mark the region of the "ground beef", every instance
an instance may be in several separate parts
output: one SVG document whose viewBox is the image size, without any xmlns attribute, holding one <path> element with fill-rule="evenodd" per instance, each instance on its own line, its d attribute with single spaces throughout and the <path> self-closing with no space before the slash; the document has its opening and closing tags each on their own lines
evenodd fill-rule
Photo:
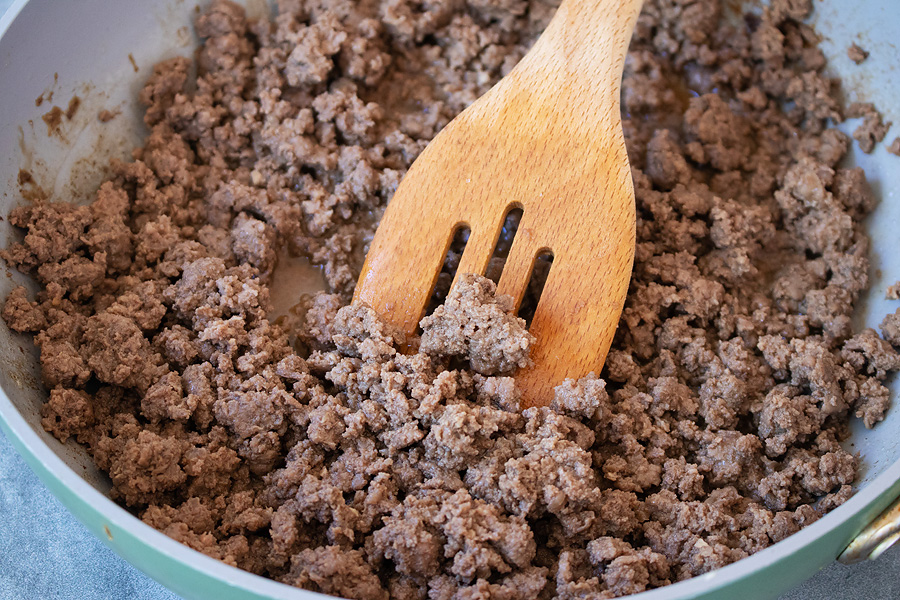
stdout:
<svg viewBox="0 0 900 600">
<path fill-rule="evenodd" d="M 856 43 L 852 43 L 847 49 L 847 54 L 850 59 L 855 63 L 860 64 L 866 60 L 869 56 L 869 52 L 865 50 Z"/>
<path fill-rule="evenodd" d="M 900 347 L 900 309 L 897 309 L 894 313 L 887 315 L 883 320 L 880 326 L 883 338 L 896 346 Z"/>
<path fill-rule="evenodd" d="M 884 121 L 881 113 L 870 103 L 855 102 L 847 108 L 847 116 L 851 118 L 862 118 L 863 122 L 854 130 L 853 137 L 858 141 L 860 148 L 863 152 L 870 153 L 874 150 L 875 145 L 883 140 L 890 129 L 892 123 Z"/>
<path fill-rule="evenodd" d="M 156 65 L 140 96 L 150 134 L 131 162 L 116 162 L 89 207 L 51 200 L 15 208 L 7 217 L 25 236 L 0 253 L 8 265 L 33 276 L 40 290 L 33 299 L 23 287 L 8 295 L 1 315 L 12 330 L 34 334 L 49 399 L 41 410 L 42 425 L 57 438 L 82 443 L 112 481 L 112 496 L 145 522 L 209 556 L 291 585 L 356 599 L 611 598 L 669 584 L 725 566 L 794 533 L 849 497 L 860 461 L 841 446 L 853 417 L 873 427 L 890 407 L 885 378 L 900 367 L 900 314 L 889 315 L 876 331 L 852 332 L 851 310 L 868 285 L 868 242 L 860 223 L 876 202 L 862 171 L 840 166 L 851 140 L 832 126 L 844 114 L 807 17 L 812 1 L 778 0 L 742 20 L 729 19 L 723 2 L 647 0 L 628 55 L 622 95 L 623 122 L 636 190 L 638 247 L 628 297 L 604 371 L 559 386 L 549 407 L 521 410 L 513 372 L 528 364 L 533 338 L 489 279 L 466 273 L 449 289 L 465 238 L 455 241 L 440 277 L 440 295 L 419 336 L 405 340 L 368 307 L 348 302 L 364 253 L 381 213 L 411 163 L 439 129 L 510 70 L 551 18 L 554 3 L 535 0 L 446 2 L 282 0 L 273 19 L 250 19 L 228 0 L 215 0 L 194 19 L 201 45 L 193 59 L 175 58 Z M 299 304 L 292 320 L 272 319 L 270 295 L 284 251 L 302 255 L 322 269 L 331 291 Z M 845 113 L 865 119 L 854 137 L 867 152 L 888 129 L 872 106 L 858 105 Z M 540 276 L 522 305 L 534 307 Z"/>
<path fill-rule="evenodd" d="M 429 355 L 466 357 L 473 370 L 484 375 L 513 372 L 530 364 L 529 352 L 535 338 L 526 331 L 524 320 L 509 314 L 513 307 L 512 299 L 507 297 L 494 298 L 495 286 L 490 280 L 478 279 L 472 274 L 464 274 L 443 303 L 433 313 L 422 320 L 421 351 Z"/>
<path fill-rule="evenodd" d="M 376 600 L 386 600 L 389 596 L 387 591 L 366 560 L 365 554 L 358 550 L 345 550 L 337 546 L 323 546 L 315 548 L 308 548 L 293 556 L 291 560 L 291 569 L 284 581 L 294 585 L 345 598 L 366 598 Z"/>
<path fill-rule="evenodd" d="M 895 155 L 900 156 L 900 137 L 896 137 L 887 148 L 888 152 Z"/>
</svg>

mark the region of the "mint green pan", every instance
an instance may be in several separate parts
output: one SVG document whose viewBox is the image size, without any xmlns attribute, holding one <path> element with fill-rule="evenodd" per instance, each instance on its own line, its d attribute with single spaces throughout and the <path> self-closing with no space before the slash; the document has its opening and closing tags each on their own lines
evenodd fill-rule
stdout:
<svg viewBox="0 0 900 600">
<path fill-rule="evenodd" d="M 189 0 L 82 0 L 73 3 L 54 0 L 21 0 L 0 21 L 0 215 L 5 216 L 19 200 L 16 180 L 19 169 L 29 169 L 38 181 L 62 195 L 86 199 L 99 182 L 109 157 L 125 157 L 142 136 L 140 115 L 133 99 L 154 62 L 177 54 L 190 55 L 195 41 L 189 25 L 196 2 Z M 311 599 L 325 597 L 290 587 L 235 569 L 183 546 L 141 522 L 107 498 L 109 483 L 76 444 L 61 444 L 42 430 L 38 411 L 47 393 L 39 383 L 38 359 L 29 338 L 12 333 L 0 323 L 0 427 L 33 470 L 62 503 L 101 540 L 142 571 L 187 599 Z M 870 555 L 897 528 L 890 514 L 883 518 L 880 531 L 859 536 L 879 514 L 893 505 L 900 494 L 900 409 L 896 408 L 871 432 L 859 426 L 850 443 L 864 464 L 858 491 L 848 502 L 803 531 L 747 559 L 694 579 L 633 597 L 637 600 L 725 599 L 770 599 L 793 587 L 839 556 L 855 538 L 851 559 Z M 816 1 L 816 24 L 826 38 L 822 44 L 850 99 L 874 100 L 891 120 L 900 123 L 900 75 L 893 70 L 894 40 L 900 39 L 900 27 L 895 0 L 848 3 L 841 0 Z M 900 278 L 900 258 L 896 252 L 900 219 L 900 160 L 879 148 L 872 156 L 858 155 L 851 159 L 866 168 L 881 203 L 868 225 L 873 241 L 872 289 L 858 316 L 857 326 L 874 326 L 898 305 L 884 300 L 885 287 Z M 73 121 L 63 123 L 62 136 L 49 137 L 40 117 L 49 107 L 36 107 L 35 99 L 54 91 L 53 103 L 64 107 L 74 94 L 83 102 Z M 873 53 L 861 67 L 851 64 L 844 51 L 853 40 Z M 18 284 L 30 285 L 19 273 L 0 278 L 0 299 Z M 95 116 L 101 109 L 120 110 L 122 115 L 102 127 Z M 5 246 L 15 233 L 6 220 L 0 221 L 0 246 Z M 266 9 L 262 1 L 249 6 L 258 13 Z"/>
</svg>

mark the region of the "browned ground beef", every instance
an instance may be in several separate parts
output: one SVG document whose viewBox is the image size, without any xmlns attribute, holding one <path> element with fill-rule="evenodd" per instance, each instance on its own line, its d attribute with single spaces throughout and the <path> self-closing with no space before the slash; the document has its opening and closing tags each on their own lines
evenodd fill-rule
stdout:
<svg viewBox="0 0 900 600">
<path fill-rule="evenodd" d="M 893 122 L 884 122 L 882 114 L 870 103 L 863 103 L 857 102 L 851 104 L 847 107 L 846 116 L 850 118 L 863 118 L 862 123 L 853 131 L 853 137 L 858 141 L 860 149 L 864 152 L 871 153 L 877 144 L 883 141 Z"/>
<path fill-rule="evenodd" d="M 858 65 L 865 61 L 868 57 L 870 53 L 856 43 L 852 43 L 847 49 L 847 54 L 850 59 Z"/>
<path fill-rule="evenodd" d="M 715 0 L 646 2 L 628 58 L 621 106 L 636 188 L 638 241 L 633 280 L 612 351 L 602 374 L 560 385 L 550 408 L 520 411 L 512 370 L 525 363 L 532 339 L 488 280 L 468 275 L 426 322 L 419 353 L 399 354 L 400 339 L 365 306 L 345 306 L 376 222 L 406 169 L 436 132 L 512 67 L 554 12 L 551 0 L 281 0 L 273 20 L 247 20 L 241 8 L 216 0 L 195 18 L 202 45 L 194 61 L 180 57 L 158 64 L 140 96 L 150 134 L 130 163 L 118 163 L 90 207 L 49 200 L 15 209 L 8 217 L 26 236 L 1 253 L 8 264 L 36 278 L 42 289 L 32 302 L 20 288 L 7 297 L 2 316 L 13 330 L 34 333 L 49 398 L 41 413 L 47 431 L 82 443 L 112 480 L 112 496 L 154 527 L 212 557 L 290 584 L 354 598 L 610 598 L 668 584 L 727 565 L 796 532 L 851 496 L 858 460 L 839 446 L 854 416 L 871 428 L 890 405 L 883 379 L 900 365 L 898 353 L 873 331 L 851 332 L 852 306 L 867 286 L 868 240 L 859 223 L 875 203 L 861 170 L 838 167 L 851 139 L 830 126 L 842 114 L 813 31 L 803 22 L 812 0 L 776 0 L 761 14 L 734 21 Z M 334 294 L 316 297 L 297 332 L 269 322 L 269 287 L 281 248 L 306 255 L 323 269 Z M 886 339 L 900 344 L 896 314 L 882 325 Z M 882 132 L 858 135 L 865 145 Z"/>
<path fill-rule="evenodd" d="M 887 151 L 895 155 L 900 156 L 900 137 L 896 137 L 887 147 Z"/>
</svg>

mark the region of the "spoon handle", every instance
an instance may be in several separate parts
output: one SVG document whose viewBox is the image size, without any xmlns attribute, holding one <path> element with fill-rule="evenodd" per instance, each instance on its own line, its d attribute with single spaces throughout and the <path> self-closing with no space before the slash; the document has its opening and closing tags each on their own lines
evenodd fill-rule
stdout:
<svg viewBox="0 0 900 600">
<path fill-rule="evenodd" d="M 611 94 L 618 100 L 624 63 L 631 36 L 644 0 L 564 0 L 544 32 L 517 68 L 541 79 L 549 89 L 562 85 L 575 88 L 574 92 L 582 96 L 589 90 L 591 95 L 603 95 L 598 101 L 610 108 L 606 98 Z"/>
</svg>

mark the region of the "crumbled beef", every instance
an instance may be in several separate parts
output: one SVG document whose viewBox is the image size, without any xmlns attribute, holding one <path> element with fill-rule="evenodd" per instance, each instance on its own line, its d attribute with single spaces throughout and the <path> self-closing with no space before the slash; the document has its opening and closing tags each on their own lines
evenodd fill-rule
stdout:
<svg viewBox="0 0 900 600">
<path fill-rule="evenodd" d="M 865 61 L 869 57 L 869 52 L 865 50 L 856 43 L 852 43 L 847 49 L 847 54 L 850 59 L 851 60 L 858 65 Z"/>
<path fill-rule="evenodd" d="M 900 309 L 897 309 L 894 313 L 886 315 L 880 325 L 883 338 L 895 346 L 900 347 Z"/>
<path fill-rule="evenodd" d="M 31 302 L 27 299 L 27 292 L 24 287 L 18 286 L 8 295 L 0 315 L 10 328 L 19 332 L 37 332 L 48 327 L 45 315 L 37 303 Z"/>
<path fill-rule="evenodd" d="M 863 122 L 854 130 L 853 135 L 863 152 L 870 153 L 874 150 L 875 145 L 884 139 L 892 124 L 891 122 L 885 122 L 882 115 L 873 104 L 856 102 L 847 107 L 847 114 L 848 118 L 862 118 Z"/>
<path fill-rule="evenodd" d="M 434 313 L 422 320 L 421 351 L 431 355 L 446 356 L 459 356 L 467 358 L 474 370 L 485 375 L 507 373 L 529 365 L 529 350 L 535 339 L 526 331 L 524 320 L 508 314 L 512 307 L 512 298 L 502 297 L 493 298 L 495 283 L 485 279 L 476 279 L 472 274 L 465 274 L 448 296 L 444 304 L 436 309 Z"/>
<path fill-rule="evenodd" d="M 888 152 L 895 155 L 900 156 L 900 137 L 896 137 L 887 148 Z"/>
<path fill-rule="evenodd" d="M 41 423 L 45 430 L 51 433 L 64 443 L 71 436 L 76 436 L 86 433 L 90 427 L 94 425 L 95 421 L 90 397 L 82 391 L 63 388 L 56 388 L 51 391 L 48 401 L 41 408 Z"/>
<path fill-rule="evenodd" d="M 747 21 L 730 20 L 717 0 L 647 0 L 628 54 L 622 93 L 623 123 L 636 192 L 637 246 L 630 292 L 604 370 L 558 386 L 550 406 L 521 411 L 514 371 L 527 365 L 534 339 L 489 279 L 464 273 L 450 290 L 464 240 L 454 240 L 438 282 L 441 298 L 415 338 L 405 340 L 368 307 L 349 300 L 377 221 L 411 163 L 440 129 L 512 68 L 546 25 L 556 3 L 542 0 L 468 0 L 279 1 L 274 19 L 248 19 L 240 5 L 214 0 L 194 18 L 201 45 L 194 58 L 175 58 L 156 64 L 139 96 L 149 134 L 130 162 L 116 161 L 88 207 L 45 199 L 13 210 L 7 219 L 25 235 L 0 253 L 8 265 L 34 277 L 37 295 L 17 287 L 7 296 L 1 316 L 12 330 L 33 334 L 48 395 L 41 423 L 54 437 L 83 444 L 112 481 L 111 495 L 154 528 L 214 558 L 291 585 L 353 599 L 610 598 L 659 587 L 719 568 L 793 534 L 851 497 L 859 460 L 840 447 L 852 417 L 872 428 L 891 407 L 885 378 L 900 366 L 900 311 L 885 318 L 880 332 L 851 330 L 852 308 L 868 286 L 868 241 L 860 224 L 876 203 L 862 170 L 841 167 L 852 139 L 830 126 L 844 115 L 864 118 L 854 136 L 868 152 L 889 127 L 869 104 L 843 109 L 807 18 L 812 0 L 775 0 Z M 271 319 L 270 287 L 279 285 L 278 260 L 287 253 L 301 254 L 321 269 L 331 291 L 301 300 L 288 320 Z M 541 260 L 524 306 L 533 306 L 550 263 Z M 499 274 L 505 259 L 497 256 L 488 275 Z"/>
<path fill-rule="evenodd" d="M 308 589 L 355 600 L 386 600 L 389 596 L 370 566 L 366 561 L 364 553 L 358 550 L 344 550 L 337 546 L 323 546 L 316 548 L 308 548 L 293 556 L 291 560 L 291 571 L 282 579 L 287 583 Z"/>
<path fill-rule="evenodd" d="M 81 351 L 86 363 L 99 381 L 124 387 L 132 387 L 144 393 L 158 375 L 162 367 L 161 357 L 153 351 L 149 342 L 134 321 L 126 317 L 105 311 L 88 318 L 85 326 Z"/>
</svg>

